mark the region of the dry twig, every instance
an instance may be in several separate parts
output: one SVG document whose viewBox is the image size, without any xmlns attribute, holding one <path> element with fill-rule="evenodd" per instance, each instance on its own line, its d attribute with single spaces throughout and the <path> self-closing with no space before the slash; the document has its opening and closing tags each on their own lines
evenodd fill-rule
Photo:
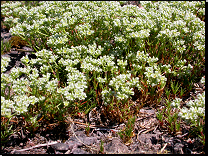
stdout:
<svg viewBox="0 0 208 156">
<path fill-rule="evenodd" d="M 163 147 L 160 152 L 156 153 L 158 154 L 162 154 L 168 143 L 166 143 Z"/>
<path fill-rule="evenodd" d="M 44 146 L 48 146 L 59 143 L 59 141 L 54 141 L 56 142 L 44 143 L 46 144 L 41 144 L 27 148 L 19 150 L 14 150 L 10 153 L 13 154 L 15 153 L 13 152 L 20 152 L 30 150 L 34 148 L 43 147 Z"/>
</svg>

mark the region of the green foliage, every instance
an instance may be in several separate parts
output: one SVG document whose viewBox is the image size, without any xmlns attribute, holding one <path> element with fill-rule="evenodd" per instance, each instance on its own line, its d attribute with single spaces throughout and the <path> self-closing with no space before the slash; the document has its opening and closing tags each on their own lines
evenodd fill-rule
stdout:
<svg viewBox="0 0 208 156">
<path fill-rule="evenodd" d="M 134 135 L 134 125 L 136 117 L 132 117 L 134 118 L 130 118 L 127 123 L 126 122 L 125 128 L 118 132 L 118 133 L 120 137 L 124 142 L 125 143 L 129 142 L 130 140 Z"/>
<path fill-rule="evenodd" d="M 175 99 L 177 92 L 178 94 L 178 92 L 180 85 L 177 84 L 179 83 L 175 84 L 175 83 L 171 81 L 171 88 Z"/>
<path fill-rule="evenodd" d="M 89 135 L 90 129 L 89 125 L 90 126 L 89 122 L 88 124 L 85 128 L 85 132 L 88 137 Z"/>
<path fill-rule="evenodd" d="M 101 138 L 100 149 L 100 153 L 103 154 L 104 154 L 104 151 L 103 142 Z"/>
<path fill-rule="evenodd" d="M 180 129 L 180 122 L 178 122 L 178 112 L 173 110 L 170 100 L 189 94 L 193 87 L 194 82 L 203 76 L 203 69 L 205 66 L 205 23 L 202 19 L 205 14 L 205 3 L 201 2 L 159 2 L 141 1 L 141 5 L 145 8 L 140 10 L 137 6 L 131 5 L 126 5 L 121 7 L 119 2 L 111 1 L 50 1 L 37 3 L 33 1 L 27 2 L 7 2 L 1 4 L 1 13 L 5 16 L 4 23 L 7 27 L 10 27 L 10 31 L 13 36 L 17 36 L 28 43 L 35 51 L 36 59 L 25 56 L 20 60 L 26 65 L 26 68 L 13 68 L 10 74 L 4 73 L 9 62 L 6 58 L 1 58 L 1 101 L 2 105 L 1 110 L 2 117 L 8 118 L 14 116 L 25 116 L 30 127 L 38 127 L 35 116 L 41 113 L 44 121 L 52 120 L 57 121 L 63 121 L 68 114 L 74 115 L 80 112 L 89 113 L 92 108 L 99 106 L 103 108 L 102 115 L 115 122 L 121 123 L 129 119 L 125 130 L 120 132 L 125 136 L 125 141 L 132 137 L 132 118 L 142 106 L 157 105 L 161 103 L 161 97 L 167 96 L 166 110 L 159 112 L 157 116 L 162 124 L 167 124 L 167 129 L 172 133 L 177 133 Z M 20 78 L 23 74 L 26 78 Z M 137 100 L 137 104 L 131 101 Z M 9 94 L 11 90 L 14 94 Z M 30 116 L 32 120 L 27 120 Z"/>
<path fill-rule="evenodd" d="M 168 129 L 168 130 L 170 134 L 174 134 L 174 135 L 178 133 L 176 132 L 180 132 L 181 128 L 180 130 L 180 124 L 181 120 L 180 122 L 178 115 L 179 111 L 178 110 L 174 110 L 172 105 L 171 101 L 170 101 L 166 99 L 165 107 L 160 111 L 159 109 L 158 112 L 156 115 L 160 123 L 160 126 L 163 128 Z"/>
<path fill-rule="evenodd" d="M 6 118 L 2 117 L 1 120 L 1 143 L 4 143 L 8 141 L 8 137 L 12 134 L 13 134 L 14 130 L 12 130 L 13 125 L 10 124 L 10 122 L 11 118 Z"/>
<path fill-rule="evenodd" d="M 8 53 L 11 49 L 12 46 L 10 42 L 8 41 L 7 41 L 3 43 L 3 41 L 1 41 L 1 54 Z"/>
</svg>

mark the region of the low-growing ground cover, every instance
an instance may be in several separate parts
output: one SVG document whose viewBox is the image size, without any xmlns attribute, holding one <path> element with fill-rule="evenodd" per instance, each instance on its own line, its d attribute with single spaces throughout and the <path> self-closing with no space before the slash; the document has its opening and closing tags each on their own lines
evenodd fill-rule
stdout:
<svg viewBox="0 0 208 156">
<path fill-rule="evenodd" d="M 4 74 L 10 60 L 5 57 L 1 58 L 1 140 L 3 144 L 11 134 L 15 132 L 15 124 L 11 124 L 11 120 L 21 124 L 23 128 L 33 134 L 44 124 L 63 124 L 70 116 L 74 119 L 91 114 L 94 109 L 99 110 L 101 120 L 93 121 L 95 125 L 111 126 L 126 123 L 125 128 L 119 130 L 118 135 L 126 144 L 131 144 L 132 139 L 135 135 L 134 128 L 135 118 L 139 117 L 141 107 L 152 107 L 158 109 L 156 115 L 162 129 L 175 136 L 183 133 L 181 123 L 184 122 L 191 127 L 191 135 L 196 136 L 205 147 L 205 92 L 197 95 L 195 99 L 184 103 L 197 82 L 205 83 L 203 71 L 205 67 L 205 24 L 204 20 L 205 2 L 141 2 L 144 10 L 135 5 L 127 5 L 121 6 L 121 2 L 111 1 L 85 2 L 75 1 L 49 1 L 36 3 L 34 7 L 30 5 L 24 5 L 20 2 L 5 3 L 1 5 L 1 13 L 5 16 L 4 23 L 10 30 L 11 35 L 20 37 L 27 42 L 29 46 L 35 50 L 34 54 L 37 58 L 30 58 L 26 55 L 20 60 L 25 64 L 25 68 L 16 67 L 12 69 L 10 74 Z M 90 128 L 86 126 L 87 135 Z M 92 124 L 88 118 L 87 123 Z"/>
</svg>

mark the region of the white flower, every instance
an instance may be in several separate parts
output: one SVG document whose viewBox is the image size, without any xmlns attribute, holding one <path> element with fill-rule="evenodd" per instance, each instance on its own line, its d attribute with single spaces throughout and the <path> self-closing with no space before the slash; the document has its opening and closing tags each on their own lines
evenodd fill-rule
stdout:
<svg viewBox="0 0 208 156">
<path fill-rule="evenodd" d="M 200 82 L 203 84 L 205 84 L 205 76 L 201 78 Z"/>
<path fill-rule="evenodd" d="M 187 120 L 191 120 L 193 122 L 197 119 L 202 117 L 202 119 L 205 115 L 205 92 L 201 93 L 203 94 L 198 94 L 197 99 L 193 100 L 191 100 L 187 103 L 185 104 L 190 108 L 183 107 L 181 110 L 180 108 L 180 113 L 179 113 L 181 117 Z"/>
<path fill-rule="evenodd" d="M 45 87 L 46 87 L 47 91 L 51 92 L 50 93 L 55 91 L 57 87 L 58 83 L 58 81 L 59 80 L 56 79 L 52 80 L 48 82 L 47 83 Z"/>
<path fill-rule="evenodd" d="M 122 36 L 115 36 L 115 41 L 119 42 L 123 43 L 122 42 L 126 43 L 127 40 Z"/>
<path fill-rule="evenodd" d="M 121 24 L 120 19 L 114 19 L 113 24 L 114 22 L 114 26 L 120 26 Z"/>
<path fill-rule="evenodd" d="M 1 73 L 2 73 L 7 70 L 6 69 L 5 66 L 6 68 L 11 60 L 10 57 L 1 57 Z"/>
<path fill-rule="evenodd" d="M 106 78 L 104 78 L 98 77 L 97 79 L 99 83 L 103 83 L 106 82 Z"/>
<path fill-rule="evenodd" d="M 176 98 L 172 101 L 171 106 L 178 108 L 180 107 L 180 102 L 183 100 L 179 98 Z"/>
<path fill-rule="evenodd" d="M 69 102 L 67 101 L 65 101 L 63 102 L 65 107 L 69 105 Z"/>
</svg>

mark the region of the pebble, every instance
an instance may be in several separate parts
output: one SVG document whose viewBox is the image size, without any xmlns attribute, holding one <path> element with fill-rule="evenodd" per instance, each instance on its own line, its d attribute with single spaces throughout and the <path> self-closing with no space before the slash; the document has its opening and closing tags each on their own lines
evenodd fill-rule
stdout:
<svg viewBox="0 0 208 156">
<path fill-rule="evenodd" d="M 72 137 L 65 142 L 67 144 L 69 144 L 70 148 L 73 148 L 75 146 L 82 146 L 83 144 L 84 142 L 85 145 L 89 145 L 89 146 L 95 143 L 97 143 L 97 137 L 84 137 L 86 136 L 82 137 L 79 136 L 78 139 L 79 137 L 79 141 L 77 138 L 73 137 Z M 83 143 L 79 142 L 82 141 Z"/>
<path fill-rule="evenodd" d="M 142 113 L 155 114 L 155 110 L 154 109 L 150 109 L 145 107 L 139 110 L 141 111 L 138 111 Z"/>
<path fill-rule="evenodd" d="M 111 142 L 110 142 L 104 146 L 104 151 L 105 151 L 110 154 L 116 154 L 129 153 L 128 147 L 122 143 L 121 143 L 120 139 L 116 138 L 113 138 Z"/>
<path fill-rule="evenodd" d="M 60 151 L 65 151 L 69 150 L 69 145 L 62 143 L 58 143 L 50 146 L 55 150 Z"/>
<path fill-rule="evenodd" d="M 72 137 L 70 139 L 66 140 L 66 142 L 64 143 L 68 144 L 70 149 L 71 149 L 75 147 L 81 147 L 83 144 L 76 139 L 78 138 Z"/>
<path fill-rule="evenodd" d="M 152 144 L 157 144 L 159 138 L 158 134 L 142 134 L 138 136 L 138 140 L 144 144 L 148 144 L 150 146 L 154 145 Z"/>
<path fill-rule="evenodd" d="M 13 36 L 9 33 L 7 33 L 3 32 L 5 33 L 1 33 L 1 40 L 4 42 L 2 43 L 8 42 L 8 40 Z"/>
<path fill-rule="evenodd" d="M 184 154 L 180 152 L 183 150 L 181 149 L 183 149 L 184 145 L 180 143 L 176 143 L 173 148 L 173 153 L 178 154 Z"/>
<path fill-rule="evenodd" d="M 28 51 L 34 51 L 32 48 L 24 46 L 24 47 L 21 48 Z"/>
<path fill-rule="evenodd" d="M 20 143 L 19 146 L 23 147 L 23 143 Z"/>
<path fill-rule="evenodd" d="M 71 153 L 76 154 L 91 154 L 89 152 L 82 150 L 84 149 L 77 148 L 71 151 L 73 152 Z"/>
<path fill-rule="evenodd" d="M 97 142 L 97 138 L 95 137 L 85 137 L 84 139 L 83 137 L 83 141 L 86 145 L 90 145 L 89 146 Z"/>
</svg>

